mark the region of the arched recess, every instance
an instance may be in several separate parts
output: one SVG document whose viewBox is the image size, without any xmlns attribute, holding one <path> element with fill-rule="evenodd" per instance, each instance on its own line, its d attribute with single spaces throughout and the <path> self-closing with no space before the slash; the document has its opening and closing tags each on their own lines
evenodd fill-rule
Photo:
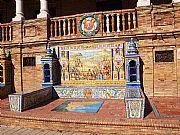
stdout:
<svg viewBox="0 0 180 135">
<path fill-rule="evenodd" d="M 137 66 L 136 61 L 132 60 L 129 62 L 129 81 L 132 82 L 136 82 L 137 80 Z"/>
<path fill-rule="evenodd" d="M 45 64 L 44 67 L 44 82 L 50 82 L 50 68 L 49 64 Z"/>
</svg>

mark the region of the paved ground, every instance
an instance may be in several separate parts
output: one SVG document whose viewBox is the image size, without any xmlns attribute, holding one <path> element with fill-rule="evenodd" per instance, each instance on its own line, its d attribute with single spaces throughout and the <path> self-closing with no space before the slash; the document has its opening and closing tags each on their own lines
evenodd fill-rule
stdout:
<svg viewBox="0 0 180 135">
<path fill-rule="evenodd" d="M 16 112 L 11 112 L 9 107 L 9 103 L 8 99 L 6 99 L 1 101 L 1 105 L 0 106 L 2 110 L 2 114 L 8 114 L 18 116 L 24 116 L 42 118 L 48 118 L 61 119 L 78 120 L 100 120 L 105 121 L 103 120 L 108 119 L 108 121 L 111 121 L 115 119 L 119 120 L 119 118 L 126 118 L 125 107 L 124 100 L 104 100 L 104 102 L 102 106 L 98 112 L 96 113 L 84 113 L 66 112 L 62 112 L 50 111 L 61 104 L 67 100 L 69 99 L 58 99 L 46 104 L 44 104 L 35 108 L 31 109 L 28 110 L 20 113 Z M 148 118 L 155 118 L 155 117 L 152 111 L 149 111 L 147 116 L 145 117 Z M 72 99 L 70 100 L 81 101 L 85 101 L 90 99 Z M 92 100 L 93 102 L 93 99 Z"/>
<path fill-rule="evenodd" d="M 118 124 L 125 123 L 129 124 L 134 123 L 136 126 L 136 123 L 141 124 L 148 125 L 154 125 L 150 123 L 154 123 L 155 124 L 160 123 L 156 126 L 162 126 L 162 122 L 163 122 L 171 127 L 171 126 L 175 127 L 179 127 L 180 123 L 180 97 L 150 97 L 148 102 L 146 99 L 146 112 L 145 117 L 142 121 L 138 119 L 126 119 L 125 107 L 124 100 L 105 100 L 100 110 L 96 113 L 86 113 L 64 112 L 56 112 L 51 110 L 64 102 L 69 99 L 58 99 L 53 101 L 36 107 L 37 108 L 30 109 L 20 113 L 18 112 L 12 112 L 10 111 L 8 99 L 0 100 L 0 116 L 7 117 L 31 119 L 40 120 L 58 121 L 63 122 L 83 122 L 91 124 L 101 123 L 112 124 Z M 36 129 L 32 129 L 20 127 L 12 127 L 0 126 L 0 131 L 1 129 L 0 135 L 11 135 L 9 134 L 16 135 L 45 135 L 59 135 L 57 134 L 64 135 L 96 135 L 96 131 L 93 133 L 71 132 L 49 131 L 54 129 L 46 128 L 51 130 Z M 70 99 L 72 100 L 81 101 L 86 100 L 90 99 Z M 175 134 L 179 133 L 179 131 L 175 131 Z M 7 125 L 11 125 L 11 121 L 10 123 Z M 152 105 L 152 110 L 151 108 Z M 32 126 L 35 127 L 37 126 Z"/>
<path fill-rule="evenodd" d="M 20 113 L 16 112 L 11 112 L 9 107 L 9 103 L 8 99 L 0 100 L 0 104 L 1 114 L 6 114 L 18 116 L 24 116 L 40 118 L 65 119 L 77 121 L 76 120 L 105 120 L 105 119 L 109 121 L 121 118 L 126 118 L 126 116 L 124 100 L 104 100 L 104 102 L 102 106 L 98 112 L 96 113 L 87 113 L 63 112 L 59 112 L 53 111 L 51 110 L 60 105 L 68 99 L 58 99 L 48 103 L 43 104 L 34 108 Z M 154 119 L 158 118 L 175 119 L 180 119 L 180 98 L 176 97 L 150 97 L 149 100 L 150 101 L 146 100 L 146 108 L 145 119 Z M 72 99 L 70 100 L 80 101 L 84 101 L 88 100 L 89 101 L 91 99 Z M 151 108 L 152 105 L 152 110 Z"/>
<path fill-rule="evenodd" d="M 92 133 L 75 132 L 71 132 L 55 131 L 48 130 L 38 129 L 27 128 L 16 126 L 8 126 L 0 125 L 0 135 L 96 135 Z M 105 135 L 106 134 L 102 134 L 100 135 Z M 101 134 L 97 134 L 99 135 Z"/>
</svg>

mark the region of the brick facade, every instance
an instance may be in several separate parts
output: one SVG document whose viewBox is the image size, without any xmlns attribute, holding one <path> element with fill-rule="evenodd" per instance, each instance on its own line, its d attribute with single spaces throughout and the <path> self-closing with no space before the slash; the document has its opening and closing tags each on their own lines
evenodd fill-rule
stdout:
<svg viewBox="0 0 180 135">
<path fill-rule="evenodd" d="M 122 41 L 131 37 L 138 39 L 138 48 L 141 59 L 142 60 L 141 65 L 142 70 L 141 74 L 141 78 L 144 87 L 144 91 L 147 96 L 180 96 L 180 73 L 178 72 L 180 69 L 180 60 L 179 55 L 180 51 L 180 39 L 179 35 L 180 23 L 180 3 L 171 4 L 155 6 L 141 7 L 136 8 L 137 14 L 137 23 L 138 27 L 136 31 L 130 31 L 123 33 L 109 33 L 108 35 L 103 33 L 103 30 L 100 30 L 98 34 L 99 37 L 91 38 L 82 36 L 76 28 L 77 34 L 72 36 L 67 35 L 62 38 L 52 38 L 50 25 L 51 21 L 50 19 L 44 19 L 26 20 L 22 22 L 10 23 L 13 27 L 12 37 L 12 41 L 8 42 L 1 42 L 2 46 L 4 46 L 7 52 L 11 51 L 12 56 L 12 60 L 14 67 L 14 76 L 15 88 L 17 92 L 21 91 L 23 89 L 24 91 L 38 89 L 42 88 L 41 84 L 43 80 L 43 76 L 42 65 L 36 61 L 36 66 L 31 66 L 24 67 L 22 62 L 22 66 L 20 61 L 24 57 L 35 57 L 37 61 L 37 59 L 45 56 L 46 44 L 49 39 L 51 46 L 59 46 L 83 44 L 91 44 L 96 43 L 101 44 L 102 42 L 108 43 L 113 42 Z M 164 51 L 166 50 L 173 50 L 174 60 L 173 62 L 155 62 L 155 51 Z M 110 15 L 113 12 L 109 12 Z M 76 21 L 78 22 L 78 18 Z"/>
</svg>

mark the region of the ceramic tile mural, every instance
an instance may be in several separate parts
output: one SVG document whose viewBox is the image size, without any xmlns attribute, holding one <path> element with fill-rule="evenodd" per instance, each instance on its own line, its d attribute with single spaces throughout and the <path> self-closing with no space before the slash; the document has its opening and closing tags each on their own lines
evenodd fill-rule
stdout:
<svg viewBox="0 0 180 135">
<path fill-rule="evenodd" d="M 124 74 L 124 44 L 122 43 L 115 43 L 111 44 L 91 44 L 85 45 L 87 44 L 71 46 L 59 47 L 58 48 L 56 52 L 58 52 L 57 56 L 59 56 L 61 65 L 62 67 L 62 80 L 68 81 L 73 80 L 123 80 L 125 79 Z"/>
</svg>

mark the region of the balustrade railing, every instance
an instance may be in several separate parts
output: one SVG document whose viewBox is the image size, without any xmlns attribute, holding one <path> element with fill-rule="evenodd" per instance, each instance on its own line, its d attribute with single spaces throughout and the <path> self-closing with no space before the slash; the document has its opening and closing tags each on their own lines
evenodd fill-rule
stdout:
<svg viewBox="0 0 180 135">
<path fill-rule="evenodd" d="M 71 36 L 77 34 L 76 29 L 77 31 L 76 17 L 74 16 L 68 16 L 67 18 L 65 17 L 60 17 L 52 18 L 51 20 L 50 35 L 52 37 L 58 37 L 67 36 Z"/>
<path fill-rule="evenodd" d="M 90 14 L 98 16 L 100 25 L 100 29 L 96 35 L 94 33 L 94 36 L 114 36 L 120 34 L 124 34 L 132 32 L 136 30 L 138 26 L 137 16 L 136 11 L 135 9 L 129 9 L 127 10 L 121 10 L 111 11 L 99 12 L 84 14 L 80 14 L 69 16 L 64 16 L 60 17 L 50 18 L 50 26 L 48 30 L 50 34 L 50 38 L 53 39 L 53 38 L 60 39 L 76 38 L 83 37 L 82 32 L 81 30 L 81 33 L 78 29 L 78 24 L 81 19 L 82 22 L 82 16 Z M 6 23 L 4 24 L 0 24 L 0 41 L 1 43 L 5 42 L 9 42 L 13 40 L 13 27 L 11 23 Z"/>
<path fill-rule="evenodd" d="M 101 33 L 103 37 L 104 36 L 113 34 L 114 35 L 120 33 L 131 32 L 136 30 L 138 26 L 137 19 L 136 9 L 130 9 L 126 10 L 121 10 L 111 11 L 101 12 L 89 13 L 92 14 L 99 16 L 100 26 L 101 26 L 100 29 L 99 33 Z M 62 38 L 67 37 L 76 37 L 80 35 L 80 33 L 78 29 L 78 23 L 80 19 L 84 14 L 77 14 L 79 15 L 61 17 L 51 18 L 50 29 L 50 38 L 54 38 L 58 37 Z"/>
<path fill-rule="evenodd" d="M 124 10 L 113 12 L 115 11 L 109 12 L 103 12 L 103 26 L 104 24 L 103 32 L 108 34 L 113 33 L 118 33 L 122 32 L 123 33 L 127 31 L 132 31 L 136 30 L 137 26 L 137 15 L 135 10 L 134 9 L 130 10 L 132 9 L 128 10 Z"/>
<path fill-rule="evenodd" d="M 4 24 L 0 24 L 0 42 L 3 42 L 12 41 L 12 27 L 10 23 L 6 23 Z"/>
</svg>

